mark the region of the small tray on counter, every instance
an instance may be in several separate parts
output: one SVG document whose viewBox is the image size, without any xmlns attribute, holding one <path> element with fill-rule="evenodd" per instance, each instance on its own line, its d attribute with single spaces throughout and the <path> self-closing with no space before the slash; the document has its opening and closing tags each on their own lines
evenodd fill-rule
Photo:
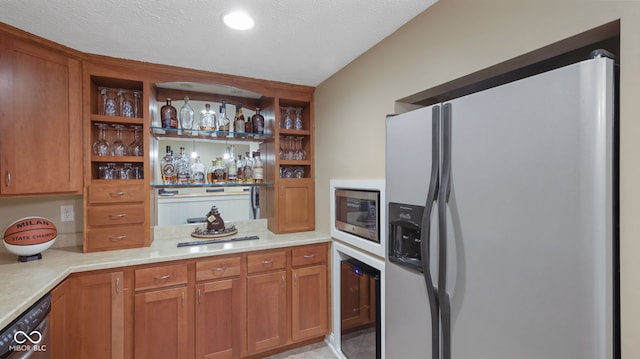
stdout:
<svg viewBox="0 0 640 359">
<path fill-rule="evenodd" d="M 243 241 L 250 240 L 255 240 L 260 238 L 257 236 L 248 236 L 246 237 L 227 238 L 217 239 L 202 240 L 196 241 L 182 242 L 177 244 L 177 247 L 193 246 L 211 244 L 229 242 Z"/>
</svg>

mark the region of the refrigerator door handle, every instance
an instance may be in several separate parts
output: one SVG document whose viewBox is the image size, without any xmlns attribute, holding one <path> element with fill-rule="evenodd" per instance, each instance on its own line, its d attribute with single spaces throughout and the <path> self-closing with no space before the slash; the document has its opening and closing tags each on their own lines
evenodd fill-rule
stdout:
<svg viewBox="0 0 640 359">
<path fill-rule="evenodd" d="M 446 291 L 447 271 L 447 203 L 449 199 L 451 184 L 451 169 L 452 155 L 451 151 L 452 121 L 452 105 L 449 103 L 443 105 L 442 138 L 442 164 L 441 185 L 438 197 L 438 228 L 439 240 L 438 245 L 439 249 L 438 264 L 439 262 L 438 279 L 438 294 L 441 312 L 440 317 L 442 329 L 442 359 L 451 359 L 451 320 L 450 299 Z"/>
<path fill-rule="evenodd" d="M 423 275 L 426 286 L 431 317 L 432 351 L 432 359 L 438 359 L 440 356 L 440 337 L 438 289 L 434 286 L 431 274 L 430 261 L 430 242 L 431 220 L 432 209 L 436 203 L 439 186 L 440 148 L 440 106 L 434 106 L 432 112 L 432 149 L 431 170 L 429 186 L 425 207 L 421 223 L 420 241 L 421 261 L 423 271 Z"/>
</svg>

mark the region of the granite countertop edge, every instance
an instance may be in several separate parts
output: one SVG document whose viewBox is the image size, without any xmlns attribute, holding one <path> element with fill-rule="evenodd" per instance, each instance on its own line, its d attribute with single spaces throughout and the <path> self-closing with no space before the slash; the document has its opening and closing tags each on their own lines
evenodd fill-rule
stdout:
<svg viewBox="0 0 640 359">
<path fill-rule="evenodd" d="M 89 253 L 83 253 L 81 247 L 52 248 L 44 252 L 42 260 L 24 263 L 17 262 L 16 256 L 8 253 L 0 253 L 0 281 L 2 288 L 0 295 L 0 328 L 6 327 L 22 313 L 70 275 L 74 273 L 172 261 L 287 247 L 318 243 L 331 242 L 330 235 L 315 231 L 284 234 L 274 234 L 266 230 L 257 229 L 252 231 L 244 231 L 228 238 L 243 237 L 257 235 L 260 239 L 179 247 L 178 243 L 200 240 L 183 233 L 191 230 L 192 226 L 183 226 L 177 230 L 166 231 L 159 236 L 157 232 L 155 241 L 148 247 Z"/>
</svg>

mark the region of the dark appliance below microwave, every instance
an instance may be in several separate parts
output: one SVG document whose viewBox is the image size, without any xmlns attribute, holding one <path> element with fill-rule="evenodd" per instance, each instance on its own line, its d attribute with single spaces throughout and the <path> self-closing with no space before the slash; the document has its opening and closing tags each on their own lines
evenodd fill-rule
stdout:
<svg viewBox="0 0 640 359">
<path fill-rule="evenodd" d="M 349 233 L 373 242 L 380 243 L 379 231 L 380 225 L 380 192 L 376 190 L 335 189 L 335 226 L 338 230 Z"/>
</svg>

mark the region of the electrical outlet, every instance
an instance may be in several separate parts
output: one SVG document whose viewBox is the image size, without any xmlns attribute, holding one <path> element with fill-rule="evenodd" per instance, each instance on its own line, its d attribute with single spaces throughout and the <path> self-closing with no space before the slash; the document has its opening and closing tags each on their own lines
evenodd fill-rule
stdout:
<svg viewBox="0 0 640 359">
<path fill-rule="evenodd" d="M 67 222 L 74 221 L 74 209 L 73 205 L 62 205 L 60 206 L 61 220 L 63 222 Z"/>
</svg>

